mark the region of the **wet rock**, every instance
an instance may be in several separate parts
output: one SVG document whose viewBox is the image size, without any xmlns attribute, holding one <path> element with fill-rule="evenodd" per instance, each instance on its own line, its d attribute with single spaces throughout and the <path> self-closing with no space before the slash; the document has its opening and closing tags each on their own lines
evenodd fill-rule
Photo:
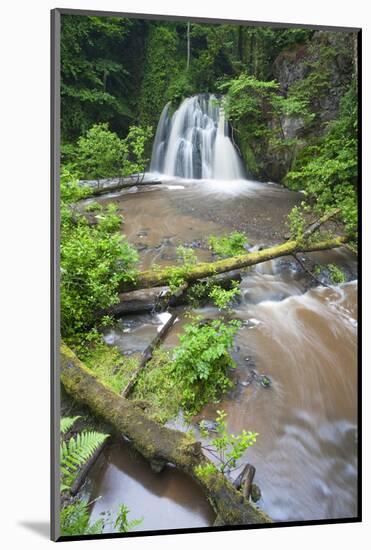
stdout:
<svg viewBox="0 0 371 550">
<path fill-rule="evenodd" d="M 258 502 L 261 499 L 262 495 L 261 490 L 257 484 L 253 483 L 252 485 L 251 492 L 251 498 L 254 503 Z"/>
</svg>

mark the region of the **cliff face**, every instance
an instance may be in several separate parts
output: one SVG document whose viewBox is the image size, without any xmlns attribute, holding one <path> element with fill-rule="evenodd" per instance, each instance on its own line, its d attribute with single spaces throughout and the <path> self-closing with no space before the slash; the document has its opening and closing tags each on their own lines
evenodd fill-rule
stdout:
<svg viewBox="0 0 371 550">
<path fill-rule="evenodd" d="M 317 31 L 307 43 L 297 45 L 281 52 L 274 61 L 272 68 L 272 75 L 279 85 L 279 93 L 283 98 L 298 97 L 307 100 L 307 112 L 277 116 L 273 113 L 268 123 L 268 129 L 280 139 L 244 139 L 244 128 L 236 128 L 240 137 L 240 149 L 252 176 L 262 180 L 270 180 L 281 183 L 287 173 L 295 167 L 295 163 L 304 146 L 314 142 L 326 132 L 329 121 L 337 118 L 341 99 L 349 87 L 354 68 L 352 34 Z"/>
</svg>

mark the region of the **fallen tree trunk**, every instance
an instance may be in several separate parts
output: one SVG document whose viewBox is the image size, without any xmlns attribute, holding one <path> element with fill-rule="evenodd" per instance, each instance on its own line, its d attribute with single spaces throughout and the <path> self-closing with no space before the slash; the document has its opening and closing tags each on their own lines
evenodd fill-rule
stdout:
<svg viewBox="0 0 371 550">
<path fill-rule="evenodd" d="M 128 188 L 162 184 L 161 180 L 151 180 L 137 181 L 131 180 L 129 181 L 118 182 L 117 184 L 106 185 L 94 187 L 89 187 L 89 193 L 83 199 L 93 196 L 98 196 L 106 194 Z"/>
<path fill-rule="evenodd" d="M 340 236 L 334 238 L 312 243 L 305 242 L 291 241 L 265 249 L 213 262 L 197 264 L 184 273 L 179 267 L 179 273 L 185 282 L 189 283 L 218 274 L 245 268 L 270 260 L 283 256 L 292 255 L 299 252 L 304 253 L 318 251 L 340 247 L 347 242 L 347 237 Z M 151 270 L 139 273 L 136 279 L 135 283 L 122 283 L 120 290 L 122 292 L 137 288 L 141 289 L 168 285 L 174 275 L 175 268 L 171 267 L 156 271 Z"/>
<path fill-rule="evenodd" d="M 61 349 L 60 380 L 68 394 L 78 401 L 89 407 L 94 414 L 108 422 L 120 433 L 128 437 L 133 445 L 151 464 L 160 465 L 171 463 L 197 481 L 201 486 L 216 514 L 216 525 L 242 525 L 268 523 L 272 521 L 269 517 L 246 500 L 220 472 L 215 472 L 207 474 L 200 472 L 200 467 L 211 463 L 204 455 L 201 448 L 201 443 L 194 440 L 190 435 L 164 427 L 149 418 L 132 402 L 122 397 L 99 381 L 81 362 L 67 346 L 62 344 Z"/>
<path fill-rule="evenodd" d="M 140 362 L 137 368 L 131 377 L 128 383 L 121 393 L 122 397 L 128 397 L 134 386 L 137 380 L 140 373 L 145 367 L 148 362 L 152 357 L 154 351 L 159 344 L 165 337 L 177 318 L 177 314 L 171 314 L 170 318 L 166 322 L 161 329 L 157 334 L 153 341 L 148 345 L 143 354 Z"/>
<path fill-rule="evenodd" d="M 182 305 L 187 302 L 187 292 L 188 288 L 176 295 L 172 294 L 169 286 L 161 286 L 157 287 L 134 290 L 119 294 L 119 303 L 105 310 L 98 312 L 97 317 L 104 315 L 110 315 L 116 317 L 131 313 L 163 311 L 167 308 Z M 241 282 L 241 275 L 239 271 L 232 271 L 227 273 L 223 273 L 209 279 L 209 281 L 218 285 L 222 288 L 228 290 L 231 288 L 234 281 Z"/>
</svg>

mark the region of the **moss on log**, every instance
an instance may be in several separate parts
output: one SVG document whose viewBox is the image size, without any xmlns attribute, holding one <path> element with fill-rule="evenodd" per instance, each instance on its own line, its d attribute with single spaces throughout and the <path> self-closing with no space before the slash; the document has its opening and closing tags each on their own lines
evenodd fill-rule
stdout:
<svg viewBox="0 0 371 550">
<path fill-rule="evenodd" d="M 124 292 L 134 288 L 141 289 L 168 285 L 178 270 L 179 275 L 185 280 L 183 281 L 190 283 L 203 278 L 231 271 L 248 267 L 283 256 L 291 255 L 299 252 L 303 253 L 323 250 L 340 247 L 347 242 L 347 238 L 342 236 L 311 243 L 292 240 L 285 243 L 261 250 L 213 262 L 197 264 L 185 272 L 180 268 L 169 267 L 156 271 L 150 270 L 139 273 L 134 284 L 123 283 L 119 291 Z"/>
<path fill-rule="evenodd" d="M 242 496 L 227 479 L 223 474 L 217 472 L 206 475 L 201 475 L 197 467 L 210 463 L 203 453 L 200 444 L 188 434 L 167 428 L 148 418 L 134 402 L 120 396 L 99 380 L 93 375 L 67 346 L 62 343 L 61 352 L 60 379 L 66 391 L 76 400 L 89 407 L 94 414 L 111 424 L 116 430 L 129 438 L 133 446 L 152 464 L 162 464 L 171 463 L 197 481 L 201 486 L 216 514 L 218 525 L 242 525 L 266 523 L 270 523 L 271 519 Z"/>
</svg>

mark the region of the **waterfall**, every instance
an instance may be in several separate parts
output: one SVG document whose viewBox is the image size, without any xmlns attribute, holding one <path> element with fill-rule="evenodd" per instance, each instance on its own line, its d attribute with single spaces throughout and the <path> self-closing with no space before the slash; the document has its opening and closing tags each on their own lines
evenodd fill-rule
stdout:
<svg viewBox="0 0 371 550">
<path fill-rule="evenodd" d="M 168 175 L 190 179 L 215 179 L 224 180 L 243 179 L 245 174 L 242 162 L 229 136 L 229 125 L 225 117 L 224 110 L 216 96 L 212 94 L 200 94 L 184 100 L 171 117 L 170 110 L 170 102 L 165 106 L 159 121 L 153 146 L 150 170 Z"/>
</svg>

